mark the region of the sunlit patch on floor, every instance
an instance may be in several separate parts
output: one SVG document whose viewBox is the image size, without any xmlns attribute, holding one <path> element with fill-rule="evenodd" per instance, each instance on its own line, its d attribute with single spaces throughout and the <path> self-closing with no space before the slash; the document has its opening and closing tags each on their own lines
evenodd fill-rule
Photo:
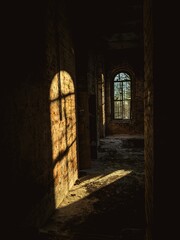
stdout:
<svg viewBox="0 0 180 240">
<path fill-rule="evenodd" d="M 48 236 L 48 240 L 77 240 L 92 239 L 94 240 L 107 239 L 128 240 L 133 239 L 143 240 L 144 238 L 145 223 L 144 200 L 144 159 L 143 144 L 133 145 L 129 148 L 129 144 L 126 144 L 126 138 L 130 142 L 129 138 L 133 139 L 140 138 L 135 136 L 116 136 L 110 137 L 110 136 L 101 140 L 101 144 L 98 150 L 98 161 L 93 160 L 91 169 L 84 169 L 79 171 L 78 179 L 65 198 L 58 206 L 54 214 L 53 215 L 41 230 L 43 232 L 43 240 L 46 240 L 44 236 Z M 121 143 L 125 141 L 125 145 Z"/>
<path fill-rule="evenodd" d="M 107 174 L 101 174 L 93 177 L 89 176 L 88 179 L 84 180 L 82 180 L 82 182 L 79 180 L 78 184 L 74 185 L 72 189 L 70 190 L 68 195 L 64 200 L 59 206 L 58 208 L 66 207 L 67 206 L 88 196 L 92 193 L 106 186 L 107 186 L 116 181 L 131 173 L 133 171 L 129 170 L 117 170 Z"/>
</svg>

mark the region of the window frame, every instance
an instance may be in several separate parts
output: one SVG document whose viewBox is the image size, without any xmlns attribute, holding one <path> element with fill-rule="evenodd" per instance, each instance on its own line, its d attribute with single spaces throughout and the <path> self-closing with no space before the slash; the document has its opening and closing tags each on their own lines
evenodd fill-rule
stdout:
<svg viewBox="0 0 180 240">
<path fill-rule="evenodd" d="M 132 81 L 132 77 L 131 75 L 128 71 L 122 70 L 117 71 L 112 77 L 112 81 L 111 88 L 112 89 L 111 94 L 112 115 L 112 119 L 116 121 L 129 122 L 132 118 L 132 83 L 133 85 Z M 122 109 L 124 105 L 123 103 L 127 100 L 123 99 L 123 95 L 122 98 L 122 100 L 114 100 L 114 83 L 116 82 L 122 82 L 122 86 L 124 82 L 130 82 L 130 103 L 129 118 L 123 118 L 123 112 L 122 114 L 122 118 L 115 118 L 115 111 L 114 102 L 122 102 Z M 130 79 L 130 80 L 115 81 L 115 77 L 121 73 L 124 73 L 128 75 Z M 123 90 L 123 87 L 122 88 Z"/>
</svg>

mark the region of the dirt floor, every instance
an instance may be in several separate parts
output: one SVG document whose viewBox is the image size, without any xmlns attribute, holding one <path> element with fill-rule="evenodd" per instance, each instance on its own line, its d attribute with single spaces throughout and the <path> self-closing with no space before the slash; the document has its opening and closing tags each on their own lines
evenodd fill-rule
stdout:
<svg viewBox="0 0 180 240">
<path fill-rule="evenodd" d="M 144 141 L 142 136 L 132 136 L 120 135 L 118 136 L 110 136 L 100 140 L 100 146 L 98 150 L 98 160 L 92 161 L 92 168 L 80 171 L 80 176 L 69 193 L 53 215 L 48 221 L 40 230 L 41 239 L 46 240 L 121 240 L 144 240 L 145 224 L 144 199 Z"/>
</svg>

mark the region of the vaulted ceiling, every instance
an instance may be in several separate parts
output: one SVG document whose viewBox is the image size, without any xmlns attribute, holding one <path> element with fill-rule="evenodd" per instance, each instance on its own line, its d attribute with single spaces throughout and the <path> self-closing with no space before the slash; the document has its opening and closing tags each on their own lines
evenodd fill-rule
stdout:
<svg viewBox="0 0 180 240">
<path fill-rule="evenodd" d="M 118 0 L 100 1 L 102 0 L 73 1 L 67 0 L 67 7 L 72 23 L 72 28 L 75 34 L 78 41 L 90 40 L 91 41 L 98 41 L 102 44 L 108 49 L 113 49 L 117 50 L 141 47 L 143 46 L 143 0 Z"/>
</svg>

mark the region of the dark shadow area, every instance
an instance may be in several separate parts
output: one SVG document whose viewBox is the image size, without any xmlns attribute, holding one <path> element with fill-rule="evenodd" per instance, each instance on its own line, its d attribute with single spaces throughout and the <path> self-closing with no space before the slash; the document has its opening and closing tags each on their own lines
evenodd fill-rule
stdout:
<svg viewBox="0 0 180 240">
<path fill-rule="evenodd" d="M 144 146 L 144 139 L 130 138 L 131 139 L 126 139 L 122 140 L 122 145 L 123 147 L 132 148 L 143 148 Z"/>
<path fill-rule="evenodd" d="M 46 34 L 47 24 L 47 4 L 40 6 L 28 0 L 25 4 L 21 0 L 21 7 L 18 3 L 14 9 L 14 13 L 11 17 L 12 25 L 11 30 L 13 37 L 13 44 L 15 53 L 11 60 L 13 67 L 13 78 L 8 78 L 6 83 L 8 87 L 6 94 L 8 101 L 5 105 L 7 109 L 6 114 L 6 129 L 4 141 L 7 148 L 6 161 L 10 161 L 11 165 L 11 170 L 7 177 L 10 178 L 10 185 L 7 185 L 8 190 L 7 199 L 9 204 L 6 213 L 8 219 L 6 226 L 11 231 L 6 231 L 18 239 L 32 239 L 36 233 L 39 225 L 46 220 L 54 208 L 54 187 L 52 169 L 52 150 L 50 121 L 49 108 L 49 88 L 51 79 L 58 70 L 54 68 L 50 75 L 47 74 L 46 67 L 46 44 L 47 38 Z M 48 204 L 48 208 L 42 215 L 42 212 Z M 15 25 L 16 33 L 13 33 L 13 26 Z"/>
<path fill-rule="evenodd" d="M 137 182 L 133 178 L 133 173 L 113 183 L 106 187 L 104 187 L 96 192 L 92 193 L 88 198 L 96 198 L 99 200 L 94 206 L 95 213 L 93 213 L 86 219 L 84 223 L 79 225 L 76 229 L 77 233 L 82 237 L 75 237 L 75 239 L 82 239 L 87 236 L 93 234 L 109 236 L 118 236 L 120 240 L 120 235 L 125 239 L 131 239 L 125 237 L 134 233 L 139 233 L 138 239 L 144 239 L 145 226 L 144 203 L 144 190 L 143 186 L 138 186 Z M 136 239 L 136 235 L 132 235 L 132 239 Z"/>
</svg>

